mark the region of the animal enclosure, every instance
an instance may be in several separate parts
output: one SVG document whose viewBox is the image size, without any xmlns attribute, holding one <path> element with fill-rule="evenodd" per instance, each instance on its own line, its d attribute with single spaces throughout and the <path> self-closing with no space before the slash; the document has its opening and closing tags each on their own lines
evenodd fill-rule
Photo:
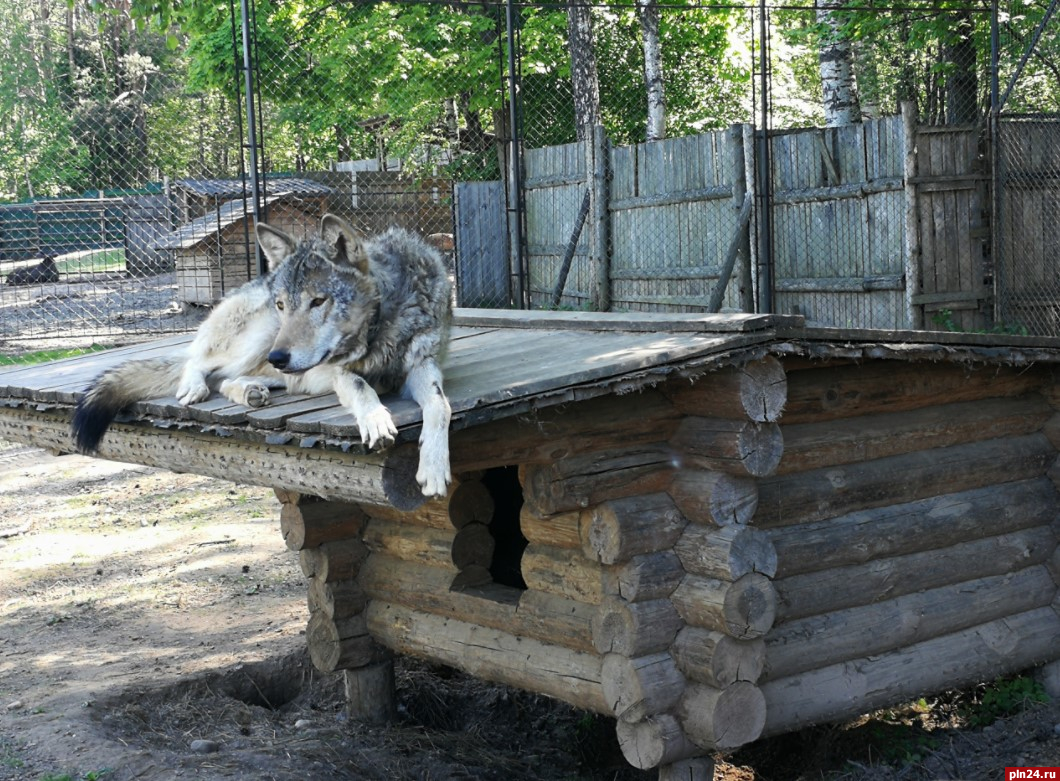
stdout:
<svg viewBox="0 0 1060 781">
<path fill-rule="evenodd" d="M 417 655 L 613 716 L 624 755 L 637 768 L 665 768 L 810 724 L 846 718 L 915 697 L 1060 659 L 1059 543 L 1060 341 L 1050 339 L 881 332 L 806 328 L 798 318 L 758 315 L 606 315 L 458 310 L 445 377 L 453 409 L 452 462 L 456 481 L 447 499 L 423 502 L 413 479 L 420 411 L 402 399 L 388 399 L 401 433 L 399 446 L 380 454 L 360 454 L 355 422 L 328 397 L 275 397 L 273 405 L 251 411 L 218 398 L 184 409 L 168 398 L 139 404 L 103 440 L 101 456 L 271 486 L 279 499 L 279 532 L 307 576 L 309 652 L 321 671 L 345 670 L 350 704 L 365 717 L 388 715 L 391 652 Z M 174 350 L 170 341 L 0 373 L 0 437 L 68 450 L 70 411 L 90 377 L 121 360 Z"/>
<path fill-rule="evenodd" d="M 801 315 L 818 325 L 871 328 L 924 328 L 944 317 L 954 330 L 988 329 L 994 322 L 994 271 L 991 262 L 991 225 L 988 219 L 989 156 L 979 127 L 918 125 L 909 107 L 904 114 L 841 127 L 772 132 L 769 137 L 768 192 L 761 190 L 758 167 L 763 166 L 757 132 L 750 126 L 636 145 L 610 147 L 604 139 L 526 151 L 527 258 L 531 301 L 541 304 L 550 300 L 576 308 L 652 311 L 755 311 L 772 293 L 772 312 Z M 1015 205 L 1013 220 L 1028 219 L 1027 239 L 1008 238 L 1027 250 L 1005 273 L 1008 286 L 1046 288 L 1039 272 L 1016 284 L 1017 267 L 1053 269 L 1048 231 L 1039 243 L 1041 188 L 1028 187 L 1028 209 Z M 1037 314 L 1017 320 L 1036 333 L 1053 333 Z M 1008 128 L 1007 144 L 1022 145 L 1019 135 L 1032 129 Z M 457 247 L 473 255 L 477 245 Z"/>
</svg>

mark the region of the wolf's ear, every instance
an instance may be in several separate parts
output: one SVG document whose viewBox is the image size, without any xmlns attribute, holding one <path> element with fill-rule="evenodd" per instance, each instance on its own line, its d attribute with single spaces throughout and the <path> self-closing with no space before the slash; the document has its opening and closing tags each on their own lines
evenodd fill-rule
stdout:
<svg viewBox="0 0 1060 781">
<path fill-rule="evenodd" d="M 256 237 L 259 245 L 269 262 L 269 267 L 275 269 L 294 251 L 297 245 L 294 239 L 284 232 L 263 223 L 258 223 L 255 227 Z"/>
<path fill-rule="evenodd" d="M 363 274 L 368 274 L 368 260 L 360 233 L 338 216 L 331 214 L 324 214 L 321 223 L 321 235 L 332 254 L 333 262 L 341 268 L 348 267 Z"/>
</svg>

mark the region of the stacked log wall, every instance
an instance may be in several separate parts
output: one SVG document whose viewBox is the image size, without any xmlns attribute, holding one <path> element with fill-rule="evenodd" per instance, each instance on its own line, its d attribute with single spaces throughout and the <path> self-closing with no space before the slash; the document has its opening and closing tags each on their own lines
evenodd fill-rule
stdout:
<svg viewBox="0 0 1060 781">
<path fill-rule="evenodd" d="M 968 684 L 1056 659 L 1060 623 L 1057 570 L 1060 494 L 1056 431 L 1060 428 L 1055 379 L 1043 369 L 877 361 L 815 365 L 792 358 L 786 364 L 790 395 L 781 423 L 785 452 L 775 475 L 760 480 L 754 526 L 767 533 L 777 552 L 776 624 L 765 638 L 765 662 L 760 684 L 766 703 L 765 735 L 794 730 L 813 723 L 849 717 L 931 691 Z"/>
<path fill-rule="evenodd" d="M 677 518 L 684 522 L 676 536 L 660 532 L 661 554 L 676 559 L 667 606 L 676 613 L 675 632 L 653 631 L 657 647 L 612 646 L 605 658 L 605 689 L 616 706 L 619 742 L 628 761 L 638 767 L 671 766 L 718 749 L 732 749 L 758 738 L 765 721 L 765 700 L 757 684 L 764 665 L 764 639 L 774 620 L 776 597 L 771 581 L 777 566 L 777 553 L 766 534 L 750 526 L 758 504 L 757 479 L 774 473 L 785 451 L 778 421 L 787 399 L 786 379 L 781 362 L 769 357 L 702 377 L 698 382 L 670 381 L 665 391 L 682 417 L 669 443 L 680 466 L 668 491 Z M 609 605 L 613 611 L 636 609 L 621 596 Z M 647 694 L 648 686 L 658 687 L 653 697 Z"/>
<path fill-rule="evenodd" d="M 833 365 L 767 358 L 690 381 L 672 380 L 641 396 L 626 436 L 614 416 L 630 417 L 629 399 L 606 398 L 478 429 L 453 437 L 455 484 L 448 497 L 410 511 L 302 500 L 284 501 L 282 529 L 290 547 L 298 546 L 310 585 L 310 649 L 327 669 L 377 664 L 390 648 L 453 664 L 478 676 L 547 694 L 616 718 L 623 754 L 637 768 L 667 766 L 820 720 L 840 718 L 909 696 L 1045 661 L 1060 626 L 1058 531 L 1060 412 L 1052 379 L 1042 371 L 877 362 Z M 499 586 L 491 581 L 493 500 L 476 470 L 518 463 L 524 502 L 517 522 L 528 543 L 519 565 L 527 590 Z M 923 675 L 902 677 L 910 660 L 924 668 Z"/>
<path fill-rule="evenodd" d="M 369 599 L 365 617 L 370 634 L 389 648 L 450 663 L 476 675 L 554 696 L 585 709 L 614 714 L 603 688 L 604 644 L 637 643 L 664 627 L 672 639 L 678 630 L 676 612 L 666 597 L 678 582 L 680 566 L 672 550 L 660 551 L 652 538 L 653 527 L 641 527 L 639 540 L 624 531 L 630 525 L 670 508 L 668 549 L 672 548 L 683 522 L 666 493 L 675 468 L 668 440 L 678 419 L 670 402 L 660 393 L 648 391 L 638 396 L 640 416 L 629 419 L 629 427 L 615 426 L 616 415 L 629 415 L 627 402 L 604 398 L 475 429 L 470 439 L 455 431 L 451 439 L 452 466 L 459 482 L 446 502 L 430 502 L 411 512 L 368 506 L 363 540 L 370 553 L 357 579 Z M 465 524 L 457 517 L 458 498 L 481 484 L 482 470 L 517 464 L 523 500 L 517 523 L 527 543 L 519 564 L 525 590 L 492 583 L 488 561 L 456 561 L 461 535 L 481 519 Z M 625 594 L 638 606 L 631 610 L 615 609 Z M 603 566 L 600 556 L 617 563 Z"/>
</svg>

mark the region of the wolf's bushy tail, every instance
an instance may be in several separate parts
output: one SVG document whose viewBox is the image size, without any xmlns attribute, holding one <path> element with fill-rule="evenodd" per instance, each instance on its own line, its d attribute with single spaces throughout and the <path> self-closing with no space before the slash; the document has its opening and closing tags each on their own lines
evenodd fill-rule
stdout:
<svg viewBox="0 0 1060 781">
<path fill-rule="evenodd" d="M 105 372 L 95 381 L 78 403 L 73 417 L 72 428 L 76 446 L 79 452 L 92 453 L 96 451 L 102 438 L 117 415 L 124 409 L 135 402 L 174 394 L 179 384 L 184 363 L 184 357 L 172 357 L 129 361 Z"/>
</svg>

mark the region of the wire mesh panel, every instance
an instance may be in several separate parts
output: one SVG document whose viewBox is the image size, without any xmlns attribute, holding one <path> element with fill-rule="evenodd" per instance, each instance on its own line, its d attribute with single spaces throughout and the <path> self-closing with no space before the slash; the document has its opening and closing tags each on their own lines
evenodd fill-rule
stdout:
<svg viewBox="0 0 1060 781">
<path fill-rule="evenodd" d="M 998 48 L 1009 56 L 1000 58 L 993 172 L 994 200 L 992 205 L 994 232 L 993 278 L 997 298 L 995 331 L 1060 336 L 1060 207 L 1060 81 L 1056 77 L 1060 53 L 1060 28 L 1057 24 L 1057 3 L 1030 6 L 1002 2 Z"/>
<path fill-rule="evenodd" d="M 1000 191 L 998 229 L 999 262 L 996 271 L 998 322 L 1000 327 L 1034 334 L 1060 336 L 1060 205 L 1060 182 L 1056 179 L 1060 168 L 1060 115 L 1038 115 L 1034 116 L 1006 116 L 999 125 L 997 186 Z"/>
<path fill-rule="evenodd" d="M 246 42 L 239 4 L 133 3 L 109 10 L 87 0 L 11 0 L 0 7 L 7 54 L 0 76 L 0 355 L 53 345 L 110 344 L 192 328 L 218 298 L 260 272 L 252 228 L 262 218 L 298 236 L 312 230 L 324 212 L 336 212 L 367 233 L 399 224 L 429 236 L 447 253 L 461 305 L 629 310 L 766 310 L 804 313 L 812 322 L 845 327 L 1052 328 L 1050 222 L 1052 191 L 1053 112 L 1060 110 L 1057 37 L 1046 7 L 1002 3 L 996 20 L 977 6 L 867 7 L 862 3 L 712 5 L 639 3 L 455 4 L 437 1 L 250 3 Z M 991 147 L 990 75 L 1000 78 L 1003 135 Z M 175 27 L 137 23 L 164 7 Z"/>
</svg>

